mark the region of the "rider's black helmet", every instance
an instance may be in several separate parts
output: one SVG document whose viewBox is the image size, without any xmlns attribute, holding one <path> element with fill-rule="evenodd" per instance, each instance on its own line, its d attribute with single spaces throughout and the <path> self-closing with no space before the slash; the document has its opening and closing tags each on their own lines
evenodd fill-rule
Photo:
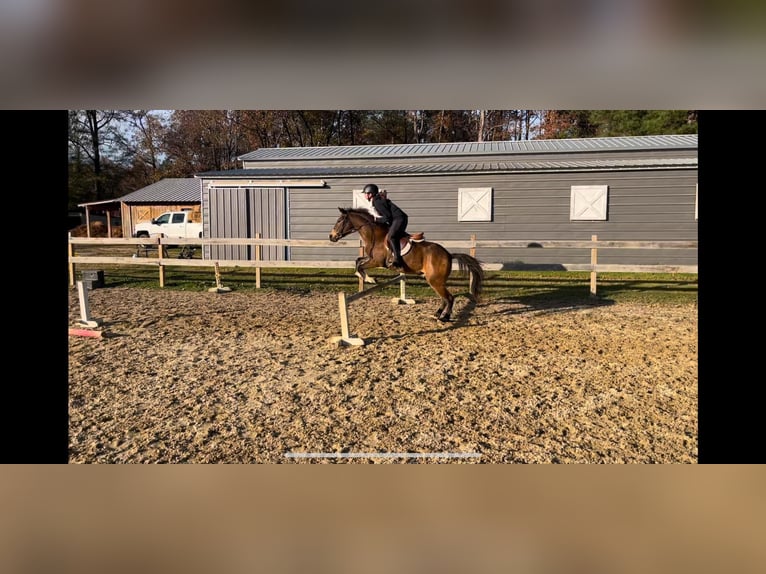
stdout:
<svg viewBox="0 0 766 574">
<path fill-rule="evenodd" d="M 364 188 L 363 193 L 366 195 L 371 195 L 374 197 L 378 195 L 379 194 L 379 190 L 377 185 L 373 184 L 367 184 Z"/>
</svg>

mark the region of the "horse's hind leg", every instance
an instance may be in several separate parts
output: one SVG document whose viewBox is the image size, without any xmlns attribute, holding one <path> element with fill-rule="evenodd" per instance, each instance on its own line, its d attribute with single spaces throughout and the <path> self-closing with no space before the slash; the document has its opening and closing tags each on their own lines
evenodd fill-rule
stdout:
<svg viewBox="0 0 766 574">
<path fill-rule="evenodd" d="M 454 302 L 454 297 L 447 289 L 444 283 L 440 283 L 427 278 L 427 281 L 432 288 L 441 298 L 442 302 L 434 315 L 441 321 L 446 322 L 450 320 L 452 310 Z"/>
</svg>

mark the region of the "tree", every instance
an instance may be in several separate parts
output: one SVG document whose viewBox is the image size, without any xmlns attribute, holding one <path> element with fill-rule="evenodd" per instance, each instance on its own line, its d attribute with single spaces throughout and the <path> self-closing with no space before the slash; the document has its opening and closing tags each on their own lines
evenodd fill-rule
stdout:
<svg viewBox="0 0 766 574">
<path fill-rule="evenodd" d="M 697 112 L 688 110 L 513 110 L 178 110 L 164 114 L 147 110 L 73 110 L 69 112 L 69 205 L 118 197 L 166 177 L 190 177 L 203 171 L 235 169 L 240 166 L 237 157 L 260 148 L 309 146 L 501 141 L 656 134 L 697 133 Z"/>
<path fill-rule="evenodd" d="M 251 149 L 246 149 L 248 139 L 243 128 L 241 112 L 229 110 L 177 110 L 172 113 L 168 128 L 165 134 L 164 149 L 168 156 L 167 162 L 162 166 L 168 177 L 188 177 L 203 171 L 232 169 L 237 167 L 237 157 Z"/>
<path fill-rule="evenodd" d="M 70 110 L 68 131 L 70 176 L 76 178 L 75 185 L 83 201 L 100 201 L 114 196 L 107 193 L 105 182 L 106 154 L 113 152 L 121 139 L 121 132 L 116 129 L 117 121 L 122 118 L 121 112 L 116 110 Z"/>
<path fill-rule="evenodd" d="M 695 111 L 683 110 L 552 110 L 544 113 L 542 125 L 544 139 L 588 137 L 605 137 L 697 133 L 697 117 Z"/>
<path fill-rule="evenodd" d="M 167 129 L 162 115 L 158 111 L 136 110 L 124 111 L 121 123 L 121 137 L 119 148 L 119 162 L 125 171 L 125 175 L 116 186 L 120 196 L 160 180 L 165 177 L 164 162 L 166 155 L 164 151 L 164 141 Z"/>
<path fill-rule="evenodd" d="M 576 138 L 593 137 L 596 135 L 596 127 L 591 123 L 590 114 L 591 112 L 587 110 L 548 110 L 542 113 L 541 132 L 541 139 L 548 139 Z"/>
</svg>

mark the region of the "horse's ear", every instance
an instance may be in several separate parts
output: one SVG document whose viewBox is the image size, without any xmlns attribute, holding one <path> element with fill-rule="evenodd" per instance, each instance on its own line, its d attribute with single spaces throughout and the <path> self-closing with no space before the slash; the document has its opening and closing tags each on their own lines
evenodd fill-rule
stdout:
<svg viewBox="0 0 766 574">
<path fill-rule="evenodd" d="M 345 208 L 339 207 L 338 208 L 340 212 L 340 213 L 345 214 L 346 212 Z"/>
</svg>

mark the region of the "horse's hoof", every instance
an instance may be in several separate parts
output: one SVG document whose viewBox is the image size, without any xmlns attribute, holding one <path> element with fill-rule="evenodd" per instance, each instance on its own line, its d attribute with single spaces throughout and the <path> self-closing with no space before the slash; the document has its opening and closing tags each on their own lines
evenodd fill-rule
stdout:
<svg viewBox="0 0 766 574">
<path fill-rule="evenodd" d="M 441 322 L 450 322 L 450 316 L 445 316 L 443 317 L 441 316 L 437 319 Z"/>
</svg>

